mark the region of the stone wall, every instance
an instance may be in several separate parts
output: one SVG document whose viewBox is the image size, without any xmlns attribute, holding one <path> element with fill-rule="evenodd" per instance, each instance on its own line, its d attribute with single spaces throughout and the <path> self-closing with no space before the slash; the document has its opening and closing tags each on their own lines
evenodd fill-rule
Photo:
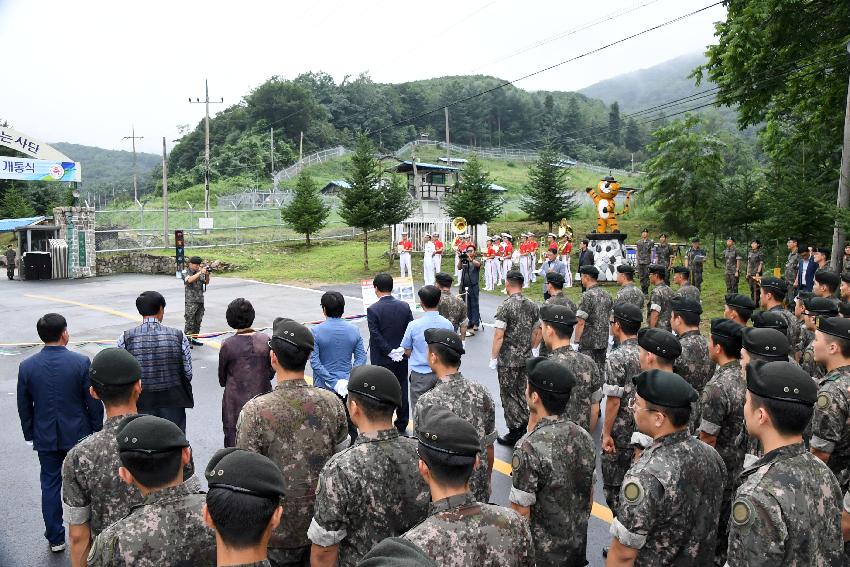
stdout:
<svg viewBox="0 0 850 567">
<path fill-rule="evenodd" d="M 162 256 L 139 252 L 127 252 L 129 253 L 100 254 L 97 258 L 97 275 L 102 276 L 119 273 L 141 273 L 174 275 L 176 271 L 176 262 L 174 256 Z M 232 271 L 236 268 L 230 264 L 213 259 L 209 264 L 215 272 L 225 272 Z"/>
<path fill-rule="evenodd" d="M 96 260 L 95 245 L 95 209 L 91 207 L 58 207 L 53 210 L 54 220 L 59 230 L 59 238 L 66 240 L 68 247 L 68 277 L 75 278 L 94 277 L 95 273 Z"/>
</svg>

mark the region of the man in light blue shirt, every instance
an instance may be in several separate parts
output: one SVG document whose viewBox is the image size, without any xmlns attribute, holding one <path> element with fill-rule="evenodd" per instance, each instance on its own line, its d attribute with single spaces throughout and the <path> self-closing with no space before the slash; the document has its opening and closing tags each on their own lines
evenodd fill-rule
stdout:
<svg viewBox="0 0 850 567">
<path fill-rule="evenodd" d="M 436 286 L 428 285 L 419 289 L 418 294 L 424 313 L 421 317 L 415 319 L 408 324 L 400 346 L 404 351 L 404 355 L 409 357 L 410 375 L 409 381 L 410 401 L 410 407 L 414 409 L 420 396 L 434 387 L 438 380 L 428 364 L 428 346 L 424 337 L 425 330 L 431 328 L 440 328 L 454 331 L 452 323 L 438 313 L 438 307 L 441 297 L 441 291 Z"/>
<path fill-rule="evenodd" d="M 347 384 L 352 367 L 366 364 L 366 354 L 361 336 L 357 327 L 351 323 L 342 319 L 345 305 L 344 297 L 337 290 L 324 293 L 320 301 L 326 321 L 313 327 L 314 349 L 311 355 L 310 362 L 313 373 L 313 385 L 333 391 L 343 397 L 347 396 Z"/>
<path fill-rule="evenodd" d="M 557 258 L 557 250 L 549 248 L 545 253 L 545 260 L 541 266 L 539 273 L 542 276 L 544 301 L 550 298 L 546 288 L 547 283 L 546 274 L 550 272 L 560 273 L 566 280 L 566 265 L 564 262 Z"/>
</svg>

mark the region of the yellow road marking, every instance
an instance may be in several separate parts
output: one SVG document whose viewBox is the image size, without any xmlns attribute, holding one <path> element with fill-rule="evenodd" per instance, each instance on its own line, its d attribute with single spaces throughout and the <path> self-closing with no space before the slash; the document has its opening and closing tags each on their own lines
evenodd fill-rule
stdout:
<svg viewBox="0 0 850 567">
<path fill-rule="evenodd" d="M 31 294 L 24 294 L 25 297 L 77 306 L 109 314 L 138 322 L 142 320 L 139 315 L 133 315 L 123 312 L 104 307 L 84 303 L 50 296 Z"/>
</svg>

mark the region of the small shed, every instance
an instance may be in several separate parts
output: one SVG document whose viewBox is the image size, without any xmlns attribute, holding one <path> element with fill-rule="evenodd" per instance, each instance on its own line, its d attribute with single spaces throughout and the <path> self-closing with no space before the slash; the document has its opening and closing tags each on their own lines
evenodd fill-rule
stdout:
<svg viewBox="0 0 850 567">
<path fill-rule="evenodd" d="M 323 195 L 330 196 L 338 196 L 342 189 L 351 189 L 350 184 L 344 180 L 330 180 L 320 191 Z"/>
</svg>

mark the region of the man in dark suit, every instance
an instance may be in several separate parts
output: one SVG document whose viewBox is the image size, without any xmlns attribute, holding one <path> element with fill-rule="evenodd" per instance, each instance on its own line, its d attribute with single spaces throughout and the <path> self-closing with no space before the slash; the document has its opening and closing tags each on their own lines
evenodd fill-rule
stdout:
<svg viewBox="0 0 850 567">
<path fill-rule="evenodd" d="M 45 535 L 53 552 L 62 552 L 65 547 L 61 493 L 61 469 L 66 454 L 79 440 L 101 429 L 103 425 L 103 406 L 89 394 L 89 358 L 67 350 L 69 335 L 65 318 L 57 313 L 49 313 L 40 318 L 37 324 L 38 335 L 45 344 L 41 351 L 23 361 L 19 367 L 17 389 L 18 411 L 25 440 L 33 442 L 33 449 L 38 452 L 42 498 L 42 513 L 45 525 Z"/>
<path fill-rule="evenodd" d="M 408 380 L 408 363 L 406 357 L 394 362 L 389 353 L 399 347 L 409 322 L 414 319 L 408 304 L 392 296 L 393 277 L 386 273 L 379 273 L 374 277 L 373 284 L 378 301 L 367 308 L 367 318 L 370 335 L 370 358 L 371 364 L 384 367 L 392 371 L 400 383 L 402 392 L 402 407 L 398 409 L 395 425 L 400 432 L 405 432 L 409 419 Z"/>
<path fill-rule="evenodd" d="M 595 258 L 593 250 L 589 248 L 589 240 L 584 238 L 581 242 L 579 256 L 578 267 L 580 272 L 581 267 L 587 265 L 591 266 L 595 264 Z M 586 291 L 584 285 L 582 285 L 582 292 Z"/>
<path fill-rule="evenodd" d="M 810 251 L 808 247 L 804 246 L 799 247 L 800 257 L 797 281 L 797 287 L 798 291 L 807 291 L 811 292 L 813 288 L 815 272 L 817 271 L 818 265 L 814 260 L 810 258 Z"/>
</svg>

